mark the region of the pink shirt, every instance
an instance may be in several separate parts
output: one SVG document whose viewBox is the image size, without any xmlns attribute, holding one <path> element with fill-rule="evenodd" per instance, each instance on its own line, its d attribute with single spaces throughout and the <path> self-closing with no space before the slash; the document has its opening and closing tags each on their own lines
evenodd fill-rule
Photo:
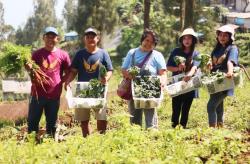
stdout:
<svg viewBox="0 0 250 164">
<path fill-rule="evenodd" d="M 50 99 L 59 99 L 62 91 L 62 84 L 61 79 L 64 71 L 68 69 L 69 69 L 70 63 L 70 59 L 68 53 L 62 50 L 57 48 L 56 51 L 52 52 L 48 51 L 44 48 L 42 48 L 35 51 L 32 55 L 32 60 L 33 60 L 39 65 L 41 70 L 48 76 L 52 79 L 51 80 L 47 86 L 45 83 L 44 87 L 46 91 L 40 86 L 33 83 L 32 82 L 31 93 L 32 96 L 36 96 L 35 89 L 36 88 L 37 93 L 39 97 L 44 97 Z"/>
</svg>

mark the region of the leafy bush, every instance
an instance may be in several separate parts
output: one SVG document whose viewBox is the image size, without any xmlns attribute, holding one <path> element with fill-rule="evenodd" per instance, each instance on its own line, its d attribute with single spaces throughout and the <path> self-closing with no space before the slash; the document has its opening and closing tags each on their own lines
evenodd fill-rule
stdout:
<svg viewBox="0 0 250 164">
<path fill-rule="evenodd" d="M 236 45 L 238 46 L 239 50 L 239 57 L 240 55 L 239 59 L 240 63 L 244 65 L 250 65 L 250 33 L 236 33 Z"/>
</svg>

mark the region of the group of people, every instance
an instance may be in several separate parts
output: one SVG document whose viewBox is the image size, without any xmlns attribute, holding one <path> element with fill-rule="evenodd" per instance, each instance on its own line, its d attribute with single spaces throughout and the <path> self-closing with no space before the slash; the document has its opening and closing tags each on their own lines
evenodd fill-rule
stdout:
<svg viewBox="0 0 250 164">
<path fill-rule="evenodd" d="M 113 69 L 112 63 L 108 52 L 103 49 L 98 47 L 98 43 L 100 40 L 100 32 L 96 29 L 91 27 L 85 30 L 82 39 L 85 47 L 77 52 L 71 62 L 68 53 L 56 47 L 60 39 L 58 32 L 55 27 L 47 27 L 43 35 L 44 47 L 32 53 L 32 58 L 42 71 L 52 79 L 50 83 L 40 86 L 32 81 L 32 87 L 31 96 L 29 104 L 28 121 L 28 133 L 34 131 L 38 132 L 39 128 L 39 123 L 44 110 L 46 118 L 46 132 L 53 136 L 56 130 L 56 124 L 60 101 L 60 97 L 64 83 L 66 89 L 77 75 L 77 81 L 82 82 L 87 82 L 93 79 L 99 79 L 103 84 L 107 84 L 112 75 Z M 179 38 L 180 47 L 175 48 L 171 53 L 166 63 L 163 54 L 155 49 L 158 39 L 155 33 L 151 30 L 145 29 L 141 37 L 139 46 L 129 50 L 122 64 L 122 74 L 124 78 L 133 79 L 128 70 L 134 65 L 140 65 L 140 75 L 145 75 L 145 73 L 152 75 L 159 75 L 162 88 L 166 85 L 167 77 L 166 72 L 171 71 L 173 76 L 185 72 L 184 81 L 189 81 L 199 68 L 200 62 L 193 59 L 200 53 L 194 48 L 198 40 L 195 31 L 191 28 L 187 28 L 182 33 Z M 234 38 L 234 29 L 227 25 L 223 25 L 216 32 L 216 37 L 217 43 L 211 54 L 211 62 L 207 67 L 212 71 L 223 71 L 229 79 L 233 77 L 233 66 L 238 65 L 238 48 L 233 44 Z M 193 99 L 198 97 L 198 90 L 194 90 L 172 98 L 172 116 L 171 120 L 173 129 L 179 124 L 185 129 L 187 126 L 189 112 Z M 233 95 L 233 90 L 229 90 L 211 94 L 207 106 L 208 118 L 210 127 L 221 127 L 223 124 L 223 101 L 227 95 Z M 131 116 L 130 120 L 131 124 L 136 124 L 142 126 L 142 116 L 144 112 L 146 128 L 158 128 L 158 122 L 157 111 L 155 108 L 147 109 L 136 109 L 134 103 L 133 99 L 128 100 L 128 109 Z M 90 121 L 90 109 L 75 109 L 75 119 L 80 121 L 83 136 L 85 137 L 91 133 Z M 107 112 L 105 107 L 100 109 L 94 109 L 97 122 L 97 129 L 100 133 L 104 133 L 107 127 Z M 99 73 L 99 69 L 100 65 L 104 65 L 108 72 L 105 77 L 100 78 Z M 177 65 L 174 59 L 175 55 L 185 57 L 186 61 Z M 33 67 L 29 65 L 25 67 L 29 71 Z"/>
</svg>

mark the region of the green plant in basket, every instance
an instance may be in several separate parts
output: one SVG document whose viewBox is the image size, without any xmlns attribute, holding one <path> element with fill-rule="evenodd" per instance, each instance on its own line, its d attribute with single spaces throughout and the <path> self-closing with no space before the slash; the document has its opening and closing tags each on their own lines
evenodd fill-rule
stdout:
<svg viewBox="0 0 250 164">
<path fill-rule="evenodd" d="M 104 96 L 105 89 L 105 85 L 104 85 L 97 79 L 91 79 L 89 82 L 87 89 L 81 90 L 78 95 L 77 97 L 84 98 L 103 98 Z"/>
<path fill-rule="evenodd" d="M 145 98 L 159 98 L 161 93 L 160 80 L 158 77 L 152 76 L 142 76 L 140 77 L 136 77 L 134 81 L 134 92 L 136 97 Z"/>
</svg>

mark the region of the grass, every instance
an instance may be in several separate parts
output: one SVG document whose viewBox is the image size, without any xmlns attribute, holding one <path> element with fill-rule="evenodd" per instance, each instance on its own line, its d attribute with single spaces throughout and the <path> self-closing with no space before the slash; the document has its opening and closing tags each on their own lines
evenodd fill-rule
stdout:
<svg viewBox="0 0 250 164">
<path fill-rule="evenodd" d="M 250 88 L 250 83 L 245 80 L 245 84 L 243 88 L 236 88 L 236 97 L 227 97 L 225 103 L 225 127 L 221 129 L 208 128 L 208 121 L 206 107 L 209 96 L 206 90 L 202 88 L 200 90 L 200 98 L 194 100 L 190 111 L 190 115 L 188 125 L 188 129 L 183 129 L 179 127 L 175 129 L 171 128 L 170 120 L 171 116 L 171 98 L 165 94 L 164 100 L 158 109 L 159 123 L 159 130 L 146 130 L 138 126 L 131 126 L 129 122 L 129 116 L 126 102 L 117 97 L 115 92 L 118 84 L 121 79 L 120 68 L 122 59 L 117 56 L 111 56 L 115 69 L 109 85 L 108 108 L 108 130 L 105 135 L 101 135 L 96 132 L 86 138 L 82 138 L 79 125 L 74 126 L 65 130 L 68 134 L 65 141 L 58 143 L 49 138 L 44 138 L 41 144 L 36 144 L 34 140 L 34 134 L 29 135 L 25 134 L 22 140 L 16 138 L 21 134 L 20 127 L 14 127 L 10 125 L 0 129 L 0 163 L 158 163 L 240 163 L 247 163 L 250 161 L 249 157 L 250 153 L 249 133 L 250 101 L 248 97 Z M 91 122 L 95 129 L 95 120 L 92 116 Z M 44 119 L 41 124 L 44 126 Z"/>
</svg>

